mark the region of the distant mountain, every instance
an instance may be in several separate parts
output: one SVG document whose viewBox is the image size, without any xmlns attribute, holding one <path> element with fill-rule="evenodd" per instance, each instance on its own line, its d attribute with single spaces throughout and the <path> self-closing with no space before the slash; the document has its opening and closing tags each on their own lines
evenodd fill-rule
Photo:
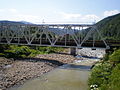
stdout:
<svg viewBox="0 0 120 90">
<path fill-rule="evenodd" d="M 33 23 L 25 21 L 20 21 L 21 23 L 28 24 L 33 24 Z"/>
<path fill-rule="evenodd" d="M 12 25 L 15 24 L 13 25 L 24 24 L 32 24 L 32 23 L 24 21 L 14 21 L 2 20 L 1 22 L 0 20 L 0 24 L 7 24 Z"/>
</svg>

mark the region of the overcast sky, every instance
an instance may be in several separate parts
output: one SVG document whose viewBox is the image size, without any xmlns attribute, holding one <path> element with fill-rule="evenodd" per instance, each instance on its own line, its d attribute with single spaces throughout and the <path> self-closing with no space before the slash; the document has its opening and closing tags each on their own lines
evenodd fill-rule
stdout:
<svg viewBox="0 0 120 90">
<path fill-rule="evenodd" d="M 91 23 L 95 21 L 97 22 L 98 21 L 108 16 L 110 16 L 116 14 L 120 12 L 120 0 L 0 0 L 0 20 L 4 20 L 21 21 L 26 21 L 34 23 L 42 23 L 43 21 L 46 23 Z"/>
</svg>

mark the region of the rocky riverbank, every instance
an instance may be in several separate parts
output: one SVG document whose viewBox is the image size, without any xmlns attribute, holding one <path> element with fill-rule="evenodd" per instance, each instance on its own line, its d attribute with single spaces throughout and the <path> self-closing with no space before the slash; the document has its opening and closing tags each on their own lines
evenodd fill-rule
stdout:
<svg viewBox="0 0 120 90">
<path fill-rule="evenodd" d="M 95 50 L 90 49 L 92 48 L 84 48 L 82 49 L 78 49 L 77 51 L 78 55 L 84 56 L 91 57 L 103 58 L 103 57 L 105 54 L 105 49 L 100 48 L 102 49 L 98 48 Z"/>
<path fill-rule="evenodd" d="M 64 64 L 73 62 L 76 58 L 70 55 L 56 54 L 48 54 L 44 55 L 39 55 L 34 58 L 18 59 L 17 60 L 11 59 L 7 59 L 3 57 L 0 57 L 0 90 L 4 90 L 15 85 L 23 84 L 26 80 L 33 78 L 38 77 L 47 72 L 48 72 L 53 69 L 56 68 L 56 67 Z"/>
</svg>

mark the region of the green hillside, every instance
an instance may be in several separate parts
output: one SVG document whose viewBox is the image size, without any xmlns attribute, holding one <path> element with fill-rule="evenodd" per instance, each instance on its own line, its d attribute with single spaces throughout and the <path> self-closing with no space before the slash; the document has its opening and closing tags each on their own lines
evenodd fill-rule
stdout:
<svg viewBox="0 0 120 90">
<path fill-rule="evenodd" d="M 101 34 L 105 39 L 110 40 L 120 40 L 120 14 L 116 14 L 118 15 L 111 16 L 106 18 L 102 20 L 97 23 L 96 24 L 101 33 Z"/>
</svg>

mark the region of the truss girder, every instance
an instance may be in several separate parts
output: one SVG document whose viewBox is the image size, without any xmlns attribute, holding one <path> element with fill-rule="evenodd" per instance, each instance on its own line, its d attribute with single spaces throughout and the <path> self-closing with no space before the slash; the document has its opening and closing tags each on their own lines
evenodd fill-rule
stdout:
<svg viewBox="0 0 120 90">
<path fill-rule="evenodd" d="M 48 45 L 54 46 L 56 45 L 60 46 L 60 45 L 64 47 L 65 46 L 69 46 L 70 44 L 74 42 L 74 46 L 78 47 L 82 47 L 82 45 L 87 39 L 88 41 L 89 36 L 95 32 L 96 31 L 100 37 L 101 38 L 102 38 L 101 33 L 100 35 L 99 31 L 96 26 L 92 25 L 86 25 L 76 24 L 78 25 L 72 24 L 55 24 L 57 25 L 53 24 L 51 25 L 45 24 L 41 25 L 0 25 L 0 43 L 11 44 L 13 43 L 20 44 L 37 45 L 45 45 L 43 44 Z M 91 28 L 88 33 L 84 35 L 84 32 L 83 34 L 82 30 L 87 28 Z M 104 39 L 102 39 L 106 47 L 108 46 Z M 16 41 L 18 42 L 15 42 Z M 69 45 L 68 44 L 69 42 Z"/>
</svg>

